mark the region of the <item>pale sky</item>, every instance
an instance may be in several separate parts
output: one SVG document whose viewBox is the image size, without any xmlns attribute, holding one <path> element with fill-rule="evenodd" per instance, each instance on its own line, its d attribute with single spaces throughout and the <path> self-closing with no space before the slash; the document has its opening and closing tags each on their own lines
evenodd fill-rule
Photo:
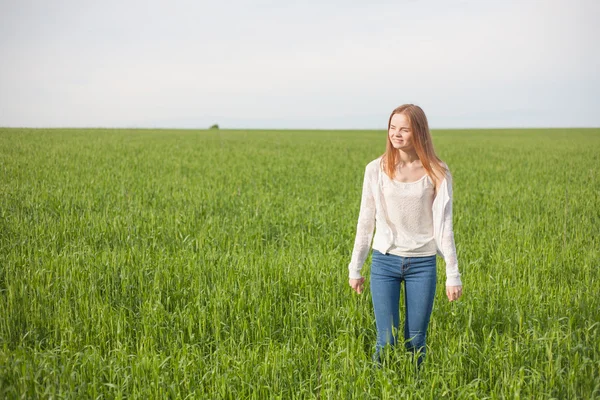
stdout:
<svg viewBox="0 0 600 400">
<path fill-rule="evenodd" d="M 385 129 L 390 110 L 403 103 L 416 103 L 425 110 L 432 128 L 519 127 L 600 127 L 600 0 L 508 0 L 284 1 L 256 1 L 0 0 L 0 127 L 144 127 L 205 128 L 216 122 L 223 128 Z"/>
</svg>

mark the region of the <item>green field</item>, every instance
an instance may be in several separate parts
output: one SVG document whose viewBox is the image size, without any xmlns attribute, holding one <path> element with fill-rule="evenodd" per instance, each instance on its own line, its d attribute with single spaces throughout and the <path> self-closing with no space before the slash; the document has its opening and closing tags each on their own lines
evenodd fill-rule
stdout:
<svg viewBox="0 0 600 400">
<path fill-rule="evenodd" d="M 213 398 L 217 399 L 316 398 L 328 399 L 465 398 L 600 398 L 600 129 L 433 131 L 435 147 L 454 175 L 454 230 L 465 295 L 458 302 L 448 303 L 443 290 L 445 264 L 438 258 L 438 291 L 429 330 L 427 360 L 417 376 L 402 347 L 390 353 L 384 368 L 377 369 L 370 363 L 376 332 L 369 291 L 358 297 L 348 286 L 347 269 L 353 245 L 365 164 L 384 152 L 386 131 L 256 131 L 0 129 L 0 398 Z M 369 260 L 364 269 L 368 284 Z"/>
</svg>

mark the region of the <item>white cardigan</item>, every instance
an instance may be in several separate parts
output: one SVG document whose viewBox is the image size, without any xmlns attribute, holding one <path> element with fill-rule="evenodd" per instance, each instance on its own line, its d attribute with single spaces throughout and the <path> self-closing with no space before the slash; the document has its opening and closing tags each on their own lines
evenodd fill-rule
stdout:
<svg viewBox="0 0 600 400">
<path fill-rule="evenodd" d="M 362 266 L 367 258 L 372 240 L 372 247 L 384 254 L 393 246 L 394 240 L 393 233 L 388 224 L 387 214 L 382 201 L 382 179 L 381 156 L 371 162 L 366 166 L 356 236 L 351 261 L 348 267 L 350 279 L 359 279 Z M 446 263 L 446 286 L 462 286 L 458 267 L 452 221 L 452 177 L 448 170 L 446 176 L 438 189 L 432 205 L 434 236 L 438 254 L 443 257 Z M 375 234 L 373 239 L 373 232 L 375 228 Z"/>
</svg>

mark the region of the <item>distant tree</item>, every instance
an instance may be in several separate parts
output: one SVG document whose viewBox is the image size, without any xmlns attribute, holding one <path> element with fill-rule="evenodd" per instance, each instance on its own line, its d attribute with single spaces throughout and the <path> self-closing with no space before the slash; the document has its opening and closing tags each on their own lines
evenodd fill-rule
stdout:
<svg viewBox="0 0 600 400">
<path fill-rule="evenodd" d="M 218 130 L 219 129 L 219 125 L 217 124 L 213 124 L 215 125 L 212 125 L 209 129 L 213 130 L 214 129 Z"/>
</svg>

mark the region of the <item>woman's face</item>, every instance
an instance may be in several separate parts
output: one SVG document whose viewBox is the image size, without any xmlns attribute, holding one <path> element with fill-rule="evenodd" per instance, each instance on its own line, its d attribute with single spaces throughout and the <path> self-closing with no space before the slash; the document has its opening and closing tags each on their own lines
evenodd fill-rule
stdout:
<svg viewBox="0 0 600 400">
<path fill-rule="evenodd" d="M 394 114 L 391 119 L 390 126 L 388 133 L 389 138 L 392 145 L 395 149 L 404 150 L 409 150 L 413 148 L 412 137 L 412 131 L 408 117 L 402 113 L 398 114 Z"/>
</svg>

